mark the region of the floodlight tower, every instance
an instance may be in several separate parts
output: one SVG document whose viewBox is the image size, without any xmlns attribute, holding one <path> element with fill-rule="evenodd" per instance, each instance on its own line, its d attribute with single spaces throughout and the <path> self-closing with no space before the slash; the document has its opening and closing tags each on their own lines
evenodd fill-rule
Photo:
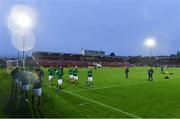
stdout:
<svg viewBox="0 0 180 119">
<path fill-rule="evenodd" d="M 23 45 L 23 67 L 25 70 L 25 59 L 26 61 L 25 52 L 25 45 L 26 35 L 26 31 L 30 29 L 32 25 L 32 20 L 31 16 L 27 15 L 29 14 L 23 13 L 17 13 L 17 19 L 15 19 L 15 23 L 16 23 L 18 27 L 19 25 L 20 30 L 21 28 L 23 33 L 24 31 Z"/>
<path fill-rule="evenodd" d="M 13 9 L 12 9 L 11 13 L 8 19 L 8 24 L 10 28 L 10 29 L 12 32 L 16 32 L 17 30 L 22 31 L 18 33 L 23 34 L 22 37 L 23 35 L 22 43 L 23 41 L 23 67 L 25 70 L 25 45 L 26 35 L 28 31 L 31 31 L 34 25 L 36 20 L 36 16 L 35 12 L 31 7 L 24 5 L 18 5 L 13 7 L 15 8 Z"/>
<path fill-rule="evenodd" d="M 30 29 L 32 25 L 32 21 L 33 21 L 31 17 L 31 16 L 26 13 L 17 13 L 17 18 L 15 20 L 16 25 L 21 29 L 22 29 L 22 32 L 24 32 L 23 47 L 23 59 L 25 59 L 25 49 L 24 51 L 25 47 L 25 43 L 26 35 L 26 31 Z"/>
<path fill-rule="evenodd" d="M 150 66 L 151 64 L 152 51 L 152 48 L 156 47 L 156 40 L 152 38 L 147 38 L 149 39 L 146 39 L 144 43 L 145 43 L 145 46 L 149 48 L 149 52 L 150 60 Z"/>
</svg>

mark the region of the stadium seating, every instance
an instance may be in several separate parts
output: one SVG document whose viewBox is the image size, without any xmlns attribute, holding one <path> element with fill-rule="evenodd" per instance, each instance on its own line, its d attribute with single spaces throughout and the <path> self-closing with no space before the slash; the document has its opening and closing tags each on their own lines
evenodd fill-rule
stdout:
<svg viewBox="0 0 180 119">
<path fill-rule="evenodd" d="M 179 67 L 180 65 L 180 58 L 172 57 L 163 57 L 159 56 L 155 57 L 144 57 L 138 56 L 120 57 L 102 56 L 89 56 L 78 54 L 57 53 L 50 52 L 33 52 L 32 56 L 33 56 L 36 61 L 42 66 L 48 67 L 51 66 L 55 66 L 60 65 L 64 67 L 76 66 L 81 67 L 93 66 L 96 63 L 103 65 L 101 66 L 118 67 L 122 67 L 126 65 L 133 66 L 144 66 L 150 64 L 151 64 L 154 66 L 159 66 L 163 65 L 170 66 L 174 66 Z"/>
<path fill-rule="evenodd" d="M 39 64 L 40 65 L 45 67 L 54 66 L 60 65 L 64 67 L 76 66 L 81 67 L 93 66 L 94 63 L 98 63 L 104 66 L 119 67 L 124 66 L 124 64 L 122 58 L 117 57 L 103 56 L 104 57 L 96 56 L 86 56 L 78 54 L 70 54 L 58 53 L 40 52 L 33 52 L 33 56 L 34 58 Z"/>
</svg>

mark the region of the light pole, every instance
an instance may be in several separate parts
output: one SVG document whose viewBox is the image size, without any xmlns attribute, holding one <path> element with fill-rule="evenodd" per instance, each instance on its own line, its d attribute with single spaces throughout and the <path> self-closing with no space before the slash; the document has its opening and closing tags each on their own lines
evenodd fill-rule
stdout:
<svg viewBox="0 0 180 119">
<path fill-rule="evenodd" d="M 25 56 L 25 34 L 24 32 L 23 45 L 23 69 L 25 69 L 25 59 L 26 61 Z"/>
<path fill-rule="evenodd" d="M 150 50 L 150 67 L 151 65 L 152 61 L 151 63 L 152 56 L 151 47 Z"/>
<path fill-rule="evenodd" d="M 151 60 L 152 56 L 152 48 L 156 47 L 156 40 L 152 38 L 149 38 L 144 41 L 144 45 L 149 48 L 149 52 L 150 60 L 150 65 L 152 65 L 152 60 L 151 62 L 152 58 Z"/>
<path fill-rule="evenodd" d="M 22 48 L 16 48 L 19 50 L 23 52 L 23 67 L 25 70 L 25 51 L 27 51 L 26 48 L 25 39 L 26 41 L 26 36 L 29 30 L 30 31 L 31 31 L 36 22 L 36 14 L 34 10 L 30 7 L 25 5 L 15 5 L 12 9 L 12 10 L 8 18 L 8 28 L 13 32 L 11 33 L 16 33 L 17 31 L 21 31 L 17 33 L 19 33 L 19 36 L 21 36 Z"/>
</svg>

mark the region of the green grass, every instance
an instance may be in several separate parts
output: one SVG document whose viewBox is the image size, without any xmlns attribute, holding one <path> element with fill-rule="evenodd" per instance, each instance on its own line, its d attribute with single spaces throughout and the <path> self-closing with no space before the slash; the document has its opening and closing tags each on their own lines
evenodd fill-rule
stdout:
<svg viewBox="0 0 180 119">
<path fill-rule="evenodd" d="M 16 102 L 15 100 L 11 89 L 12 85 L 10 77 L 4 69 L 0 69 L 0 81 L 1 79 L 0 88 L 0 117 L 63 117 L 67 118 L 76 117 L 95 117 L 99 118 L 112 117 L 139 117 L 143 118 L 158 117 L 170 117 L 168 118 L 176 117 L 180 117 L 180 68 L 168 69 L 166 71 L 175 73 L 173 75 L 169 75 L 171 79 L 167 80 L 164 79 L 165 74 L 160 74 L 160 69 L 154 68 L 154 81 L 147 81 L 147 67 L 138 67 L 130 68 L 129 79 L 126 81 L 124 73 L 124 68 L 112 68 L 107 67 L 99 69 L 93 70 L 94 86 L 93 88 L 85 88 L 85 82 L 87 78 L 87 68 L 79 68 L 78 71 L 80 84 L 74 88 L 71 84 L 67 83 L 68 75 L 68 68 L 64 68 L 64 79 L 63 90 L 56 89 L 56 80 L 53 80 L 54 87 L 49 89 L 48 82 L 47 69 L 44 69 L 45 73 L 45 78 L 43 82 L 43 91 L 42 100 L 41 111 L 33 110 L 31 107 L 31 89 L 29 92 L 29 98 L 30 100 L 28 104 L 25 103 L 20 99 L 18 91 Z"/>
</svg>

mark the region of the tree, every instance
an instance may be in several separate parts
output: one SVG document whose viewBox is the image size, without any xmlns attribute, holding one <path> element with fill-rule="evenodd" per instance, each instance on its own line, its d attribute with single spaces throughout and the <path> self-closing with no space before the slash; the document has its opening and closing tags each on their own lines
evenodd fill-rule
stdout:
<svg viewBox="0 0 180 119">
<path fill-rule="evenodd" d="M 180 57 L 180 51 L 177 51 L 176 57 L 177 56 L 179 59 Z"/>
<path fill-rule="evenodd" d="M 175 54 L 171 54 L 170 57 L 176 57 L 176 55 Z"/>
<path fill-rule="evenodd" d="M 115 55 L 115 53 L 113 52 L 109 54 L 111 55 L 108 55 L 114 57 Z"/>
</svg>

